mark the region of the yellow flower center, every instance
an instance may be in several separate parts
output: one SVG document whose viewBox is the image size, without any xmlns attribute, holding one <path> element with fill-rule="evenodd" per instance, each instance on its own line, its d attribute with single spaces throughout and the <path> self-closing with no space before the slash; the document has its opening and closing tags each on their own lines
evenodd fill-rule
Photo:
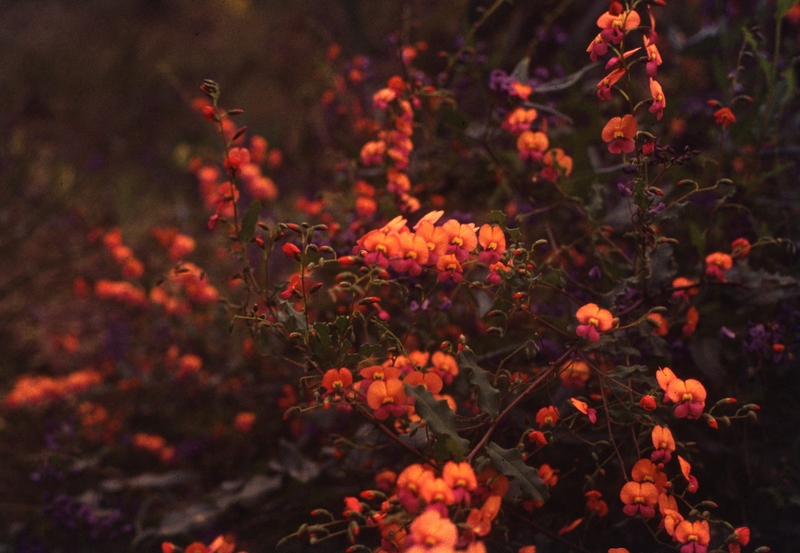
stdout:
<svg viewBox="0 0 800 553">
<path fill-rule="evenodd" d="M 699 541 L 698 535 L 692 534 L 688 536 L 687 541 L 692 542 L 694 542 Z"/>
<path fill-rule="evenodd" d="M 406 254 L 406 258 L 415 259 L 416 259 L 417 255 L 416 251 L 411 251 Z"/>
<path fill-rule="evenodd" d="M 691 401 L 693 398 L 692 394 L 688 393 L 684 393 L 682 397 L 682 401 Z"/>
<path fill-rule="evenodd" d="M 614 132 L 614 138 L 617 139 L 624 138 L 624 135 L 621 130 L 618 130 Z"/>
<path fill-rule="evenodd" d="M 596 327 L 599 323 L 598 319 L 597 319 L 593 317 L 588 320 L 588 324 L 589 324 Z"/>
<path fill-rule="evenodd" d="M 452 263 L 450 264 L 448 264 L 446 268 L 448 270 L 452 270 L 450 271 L 456 270 L 457 267 L 456 264 Z"/>
<path fill-rule="evenodd" d="M 376 246 L 375 250 L 382 253 L 386 253 L 387 249 L 385 245 L 381 244 L 380 244 Z"/>
<path fill-rule="evenodd" d="M 463 244 L 463 240 L 459 237 L 455 237 L 451 240 L 451 244 L 455 245 L 460 246 Z"/>
<path fill-rule="evenodd" d="M 391 403 L 394 403 L 394 399 L 392 397 L 388 396 L 384 398 L 382 403 L 383 405 Z"/>
<path fill-rule="evenodd" d="M 643 504 L 645 503 L 645 499 L 643 497 L 639 496 L 636 496 L 634 500 L 634 504 Z"/>
<path fill-rule="evenodd" d="M 497 244 L 496 242 L 492 242 L 488 245 L 487 250 L 494 250 L 497 248 Z"/>
</svg>

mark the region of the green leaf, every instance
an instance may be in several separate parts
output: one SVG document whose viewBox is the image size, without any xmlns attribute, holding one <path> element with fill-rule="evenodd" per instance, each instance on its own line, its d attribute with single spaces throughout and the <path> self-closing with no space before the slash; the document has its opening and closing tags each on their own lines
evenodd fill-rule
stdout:
<svg viewBox="0 0 800 553">
<path fill-rule="evenodd" d="M 448 435 L 444 434 L 440 434 L 436 438 L 433 448 L 433 454 L 435 459 L 440 462 L 451 460 L 457 462 L 461 462 L 464 457 L 464 452 L 458 442 Z"/>
<path fill-rule="evenodd" d="M 776 11 L 775 15 L 778 22 L 783 18 L 795 2 L 797 0 L 777 0 L 776 5 Z"/>
<path fill-rule="evenodd" d="M 283 312 L 278 314 L 279 321 L 287 325 L 287 330 L 292 331 L 299 331 L 304 333 L 308 330 L 305 318 L 302 312 L 297 311 L 290 303 L 284 300 L 281 300 L 277 302 Z"/>
<path fill-rule="evenodd" d="M 330 331 L 328 325 L 322 322 L 313 324 L 313 332 L 317 335 L 310 340 L 310 345 L 315 355 L 324 360 L 332 360 L 333 352 L 331 349 L 331 340 Z"/>
<path fill-rule="evenodd" d="M 612 371 L 607 374 L 613 378 L 620 379 L 624 379 L 629 377 L 635 373 L 647 373 L 649 369 L 647 366 L 641 365 L 634 365 L 630 366 L 618 366 Z"/>
<path fill-rule="evenodd" d="M 458 355 L 460 367 L 465 370 L 471 384 L 477 387 L 478 393 L 478 405 L 481 410 L 492 417 L 496 417 L 499 413 L 500 401 L 500 391 L 491 385 L 491 374 L 477 365 L 477 358 L 472 349 L 465 348 Z"/>
<path fill-rule="evenodd" d="M 501 211 L 497 210 L 493 210 L 490 214 L 489 218 L 491 222 L 495 223 L 502 226 L 506 220 L 506 214 Z"/>
<path fill-rule="evenodd" d="M 335 321 L 335 325 L 337 330 L 342 337 L 349 326 L 350 322 L 349 318 L 345 316 L 338 316 Z"/>
<path fill-rule="evenodd" d="M 254 235 L 256 225 L 258 221 L 259 213 L 261 209 L 261 203 L 256 200 L 251 203 L 244 216 L 241 223 L 241 229 L 238 236 L 241 243 L 245 244 L 252 240 Z"/>
<path fill-rule="evenodd" d="M 406 393 L 415 399 L 415 408 L 417 412 L 431 430 L 439 436 L 446 436 L 458 446 L 462 458 L 469 445 L 469 441 L 458 436 L 456 425 L 456 414 L 449 406 L 446 400 L 436 400 L 431 393 L 423 385 L 413 386 L 405 384 Z"/>
<path fill-rule="evenodd" d="M 745 40 L 753 51 L 754 56 L 757 60 L 761 69 L 768 81 L 771 81 L 772 76 L 771 66 L 770 62 L 761 54 L 761 50 L 755 38 L 747 28 L 743 28 Z"/>
<path fill-rule="evenodd" d="M 495 469 L 505 476 L 516 479 L 524 493 L 534 499 L 545 501 L 549 498 L 549 493 L 546 485 L 539 477 L 536 469 L 525 464 L 520 451 L 515 448 L 505 450 L 492 441 L 487 447 L 487 452 Z"/>
</svg>

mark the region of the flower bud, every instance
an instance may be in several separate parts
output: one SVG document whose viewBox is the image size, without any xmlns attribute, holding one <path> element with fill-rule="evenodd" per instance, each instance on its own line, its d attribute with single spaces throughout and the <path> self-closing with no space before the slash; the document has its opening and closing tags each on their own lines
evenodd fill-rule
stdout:
<svg viewBox="0 0 800 553">
<path fill-rule="evenodd" d="M 641 398 L 639 405 L 643 410 L 648 411 L 652 411 L 656 409 L 656 401 L 654 397 L 649 395 L 646 395 Z"/>
</svg>

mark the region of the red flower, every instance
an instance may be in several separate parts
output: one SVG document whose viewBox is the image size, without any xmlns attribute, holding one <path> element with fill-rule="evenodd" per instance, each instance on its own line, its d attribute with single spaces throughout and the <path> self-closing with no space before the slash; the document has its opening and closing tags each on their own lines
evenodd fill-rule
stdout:
<svg viewBox="0 0 800 553">
<path fill-rule="evenodd" d="M 724 128 L 728 128 L 733 123 L 737 121 L 731 110 L 727 107 L 724 107 L 717 110 L 714 114 L 716 120 L 716 124 L 720 125 Z"/>
</svg>

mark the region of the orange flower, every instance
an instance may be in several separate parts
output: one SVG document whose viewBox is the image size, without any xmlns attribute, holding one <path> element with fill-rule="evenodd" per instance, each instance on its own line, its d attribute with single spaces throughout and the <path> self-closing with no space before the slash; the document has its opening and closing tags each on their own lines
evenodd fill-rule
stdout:
<svg viewBox="0 0 800 553">
<path fill-rule="evenodd" d="M 579 411 L 587 416 L 592 424 L 596 423 L 597 419 L 596 410 L 588 407 L 588 404 L 575 398 L 571 398 L 570 400 L 574 407 Z"/>
<path fill-rule="evenodd" d="M 625 505 L 623 512 L 629 516 L 633 516 L 638 513 L 647 518 L 654 516 L 655 512 L 654 506 L 658 503 L 658 492 L 656 486 L 648 482 L 627 482 L 622 488 L 620 492 L 620 498 Z"/>
<path fill-rule="evenodd" d="M 463 270 L 458 260 L 454 254 L 444 254 L 437 261 L 436 267 L 439 271 L 438 276 L 438 281 L 444 281 L 450 279 L 457 283 L 459 283 L 462 279 Z"/>
<path fill-rule="evenodd" d="M 694 281 L 681 276 L 673 280 L 672 285 L 673 289 L 677 289 L 672 294 L 672 298 L 680 298 L 688 302 L 690 296 L 698 295 L 699 291 L 696 285 L 698 284 Z"/>
<path fill-rule="evenodd" d="M 658 336 L 666 336 L 669 331 L 668 323 L 664 316 L 659 313 L 651 313 L 647 315 L 647 318 L 656 323 L 657 327 L 653 331 L 654 334 Z"/>
<path fill-rule="evenodd" d="M 750 540 L 750 532 L 749 528 L 745 527 L 739 527 L 734 530 L 733 537 L 734 535 L 734 541 L 728 545 L 729 551 L 731 553 L 740 553 L 741 549 L 741 546 L 744 546 L 748 544 Z"/>
<path fill-rule="evenodd" d="M 523 161 L 529 159 L 537 162 L 541 162 L 543 157 L 543 153 L 548 149 L 549 141 L 546 135 L 542 132 L 538 131 L 534 132 L 530 131 L 524 131 L 519 136 L 517 142 L 517 147 L 520 157 Z"/>
<path fill-rule="evenodd" d="M 657 73 L 657 67 L 663 63 L 659 51 L 654 42 L 653 43 L 648 35 L 644 35 L 643 39 L 646 50 L 648 60 L 646 64 L 646 73 L 653 79 Z"/>
<path fill-rule="evenodd" d="M 671 454 L 675 451 L 676 447 L 672 432 L 665 426 L 655 426 L 651 433 L 652 442 L 655 449 L 651 455 L 651 461 L 666 463 L 671 459 Z"/>
<path fill-rule="evenodd" d="M 530 129 L 532 122 L 536 119 L 538 114 L 535 109 L 526 109 L 519 107 L 507 115 L 501 126 L 505 129 L 515 135 L 519 135 L 521 133 Z"/>
<path fill-rule="evenodd" d="M 381 140 L 379 141 L 374 141 L 368 142 L 361 148 L 360 156 L 362 163 L 367 166 L 374 165 L 380 165 L 382 162 L 384 153 L 386 152 L 386 143 Z"/>
<path fill-rule="evenodd" d="M 375 380 L 386 380 L 399 378 L 401 373 L 400 368 L 390 365 L 385 364 L 381 365 L 375 365 L 363 368 L 358 372 L 364 379 L 359 383 L 362 390 L 366 390 Z"/>
<path fill-rule="evenodd" d="M 613 316 L 609 311 L 599 308 L 595 303 L 590 303 L 581 307 L 576 313 L 576 317 L 581 324 L 576 329 L 576 334 L 581 337 L 588 337 L 590 342 L 595 342 L 600 339 L 599 332 L 604 332 L 612 328 L 614 324 Z"/>
<path fill-rule="evenodd" d="M 238 430 L 243 433 L 247 433 L 251 430 L 254 423 L 256 419 L 255 413 L 251 412 L 241 412 L 236 415 L 234 422 L 234 427 Z"/>
<path fill-rule="evenodd" d="M 592 41 L 588 47 L 587 46 L 586 52 L 590 54 L 591 62 L 597 62 L 598 58 L 605 55 L 608 51 L 608 46 L 607 42 L 603 39 L 602 34 L 598 34 Z"/>
<path fill-rule="evenodd" d="M 549 407 L 544 407 L 539 410 L 535 418 L 536 422 L 539 424 L 540 428 L 546 426 L 544 425 L 554 426 L 560 418 L 559 413 L 557 408 L 553 406 L 547 406 Z"/>
<path fill-rule="evenodd" d="M 668 387 L 669 383 L 677 378 L 673 372 L 669 367 L 665 367 L 659 369 L 656 374 L 657 381 L 662 390 L 666 392 Z"/>
<path fill-rule="evenodd" d="M 395 257 L 391 262 L 392 267 L 399 273 L 408 272 L 409 275 L 414 276 L 421 274 L 422 268 L 428 261 L 430 251 L 425 240 L 422 237 L 412 233 L 403 233 L 398 235 L 397 250 Z"/>
<path fill-rule="evenodd" d="M 715 111 L 714 116 L 716 120 L 716 124 L 720 125 L 724 128 L 728 128 L 732 123 L 736 122 L 736 119 L 729 107 L 724 107 Z"/>
<path fill-rule="evenodd" d="M 478 239 L 476 235 L 476 229 L 474 224 L 462 224 L 454 219 L 449 219 L 441 228 L 446 233 L 448 246 L 446 254 L 454 254 L 459 263 L 462 263 L 468 259 L 469 255 L 478 245 Z"/>
<path fill-rule="evenodd" d="M 436 509 L 429 509 L 416 518 L 409 527 L 410 532 L 409 537 L 413 545 L 405 551 L 409 553 L 442 552 L 452 551 L 456 544 L 458 537 L 457 528 L 449 518 L 443 517 Z"/>
<path fill-rule="evenodd" d="M 357 241 L 357 245 L 354 249 L 354 253 L 361 253 L 366 263 L 370 264 L 374 264 L 384 269 L 388 268 L 390 259 L 399 253 L 400 249 L 399 240 L 397 234 L 393 233 L 387 233 L 380 229 L 376 229 L 371 231 Z"/>
<path fill-rule="evenodd" d="M 538 469 L 538 474 L 540 479 L 549 487 L 554 486 L 558 481 L 558 470 L 554 470 L 549 464 L 542 464 Z"/>
<path fill-rule="evenodd" d="M 564 366 L 560 369 L 558 374 L 563 386 L 567 388 L 573 388 L 582 389 L 589 378 L 591 373 L 590 366 L 584 361 L 579 359 L 567 361 Z"/>
<path fill-rule="evenodd" d="M 505 236 L 501 228 L 495 225 L 484 224 L 480 229 L 478 235 L 478 242 L 483 249 L 478 258 L 479 261 L 488 265 L 498 262 L 503 254 L 506 250 L 506 241 Z"/>
<path fill-rule="evenodd" d="M 604 13 L 597 21 L 597 25 L 602 29 L 600 36 L 605 42 L 619 45 L 624 37 L 625 31 L 638 27 L 641 22 L 640 17 L 636 11 L 631 10 L 617 15 L 608 12 Z"/>
<path fill-rule="evenodd" d="M 436 373 L 432 371 L 423 374 L 421 371 L 415 371 L 408 374 L 404 379 L 404 383 L 413 386 L 422 385 L 433 394 L 437 394 L 443 389 L 443 382 L 440 376 Z"/>
<path fill-rule="evenodd" d="M 661 494 L 659 497 L 659 510 L 662 516 L 662 523 L 664 528 L 669 535 L 673 536 L 677 525 L 684 520 L 678 511 L 677 501 L 674 496 L 669 496 L 665 494 Z"/>
<path fill-rule="evenodd" d="M 745 237 L 741 237 L 734 240 L 731 245 L 732 253 L 732 258 L 741 258 L 745 257 L 750 253 L 751 245 L 749 241 Z"/>
<path fill-rule="evenodd" d="M 631 471 L 632 481 L 639 482 L 648 482 L 654 484 L 660 494 L 668 485 L 666 474 L 661 471 L 659 465 L 656 465 L 648 459 L 641 459 L 636 462 Z"/>
<path fill-rule="evenodd" d="M 440 478 L 431 478 L 424 481 L 420 490 L 420 497 L 424 499 L 427 504 L 440 503 L 450 506 L 456 502 L 452 489 L 444 479 Z"/>
<path fill-rule="evenodd" d="M 421 491 L 424 484 L 427 480 L 435 478 L 429 467 L 424 467 L 419 464 L 413 464 L 405 468 L 397 478 L 397 492 L 398 500 L 405 509 L 413 513 L 419 511 L 420 503 Z"/>
<path fill-rule="evenodd" d="M 342 395 L 345 389 L 349 388 L 353 381 L 352 372 L 346 368 L 341 368 L 339 369 L 330 369 L 323 375 L 322 386 L 327 390 L 323 397 L 327 396 L 331 394 Z"/>
<path fill-rule="evenodd" d="M 731 269 L 733 263 L 732 258 L 729 254 L 719 252 L 715 252 L 708 255 L 705 260 L 706 264 L 706 268 L 705 273 L 710 277 L 725 283 L 724 271 Z"/>
<path fill-rule="evenodd" d="M 687 489 L 688 492 L 693 493 L 698 489 L 698 483 L 696 478 L 691 473 L 691 464 L 679 455 L 678 459 L 682 474 L 688 482 Z"/>
<path fill-rule="evenodd" d="M 675 415 L 680 418 L 698 419 L 702 413 L 705 405 L 706 391 L 702 384 L 698 381 L 693 379 L 689 379 L 685 381 L 676 378 L 669 383 L 666 392 L 666 397 L 677 404 L 674 411 Z"/>
<path fill-rule="evenodd" d="M 685 323 L 682 328 L 682 332 L 685 337 L 691 336 L 696 329 L 697 325 L 699 321 L 699 313 L 697 309 L 693 306 L 687 310 L 685 318 Z"/>
<path fill-rule="evenodd" d="M 627 113 L 624 117 L 613 117 L 604 127 L 601 134 L 602 138 L 605 142 L 609 142 L 608 148 L 609 152 L 617 154 L 622 153 L 629 153 L 635 151 L 635 144 L 634 139 L 638 130 L 638 125 L 634 116 Z"/>
<path fill-rule="evenodd" d="M 429 251 L 428 264 L 435 264 L 440 256 L 446 253 L 448 246 L 447 233 L 440 227 L 434 227 L 433 223 L 429 221 L 421 221 L 415 227 L 415 235 L 423 239 Z"/>
<path fill-rule="evenodd" d="M 509 83 L 508 94 L 513 97 L 515 96 L 518 97 L 524 101 L 527 101 L 529 96 L 533 92 L 533 88 L 529 85 L 523 84 L 516 80 Z"/>
<path fill-rule="evenodd" d="M 573 167 L 573 159 L 569 156 L 560 148 L 554 148 L 546 152 L 543 157 L 542 161 L 545 165 L 541 172 L 541 177 L 551 182 L 556 182 L 559 176 L 567 176 L 571 174 Z"/>
<path fill-rule="evenodd" d="M 493 495 L 488 498 L 480 509 L 471 509 L 466 522 L 472 529 L 475 534 L 479 536 L 486 536 L 491 530 L 491 524 L 499 512 L 502 501 L 502 496 Z"/>
<path fill-rule="evenodd" d="M 626 71 L 623 67 L 615 69 L 601 80 L 597 85 L 597 94 L 600 100 L 605 101 L 610 100 L 612 96 L 611 87 L 625 75 Z"/>
<path fill-rule="evenodd" d="M 663 111 L 666 106 L 666 102 L 661 85 L 651 77 L 650 80 L 650 89 L 653 102 L 648 110 L 648 111 L 657 115 L 657 120 L 661 119 L 663 115 Z"/>
<path fill-rule="evenodd" d="M 534 431 L 529 432 L 528 438 L 530 442 L 535 444 L 540 447 L 541 447 L 547 444 L 547 439 L 544 434 L 540 431 Z"/>
<path fill-rule="evenodd" d="M 373 96 L 373 108 L 381 110 L 385 110 L 388 105 L 391 102 L 397 97 L 397 92 L 391 88 L 385 88 L 376 92 Z"/>
<path fill-rule="evenodd" d="M 675 529 L 674 536 L 676 540 L 684 544 L 681 548 L 681 553 L 706 553 L 710 538 L 710 534 L 708 522 L 704 520 L 692 522 L 683 520 Z"/>
<path fill-rule="evenodd" d="M 458 375 L 459 371 L 457 360 L 452 356 L 441 351 L 437 351 L 432 354 L 431 363 L 434 366 L 432 370 L 436 371 L 446 384 L 452 383 L 453 378 Z"/>
<path fill-rule="evenodd" d="M 185 548 L 184 553 L 208 553 L 208 549 L 204 543 L 198 542 L 193 542 Z"/>
<path fill-rule="evenodd" d="M 448 461 L 443 468 L 442 478 L 452 490 L 454 497 L 457 502 L 461 502 L 465 499 L 469 500 L 469 493 L 477 488 L 477 480 L 474 471 L 468 462 L 456 463 L 452 461 Z"/>
<path fill-rule="evenodd" d="M 398 378 L 393 378 L 386 381 L 376 380 L 370 385 L 367 391 L 367 403 L 374 411 L 374 415 L 376 419 L 381 420 L 388 418 L 389 414 L 396 416 L 400 416 L 406 412 L 405 406 L 407 401 L 407 397 L 402 383 Z"/>
<path fill-rule="evenodd" d="M 607 503 L 602 499 L 602 493 L 596 490 L 590 490 L 584 494 L 587 499 L 587 509 L 596 513 L 601 518 L 608 514 L 608 508 Z"/>
</svg>

